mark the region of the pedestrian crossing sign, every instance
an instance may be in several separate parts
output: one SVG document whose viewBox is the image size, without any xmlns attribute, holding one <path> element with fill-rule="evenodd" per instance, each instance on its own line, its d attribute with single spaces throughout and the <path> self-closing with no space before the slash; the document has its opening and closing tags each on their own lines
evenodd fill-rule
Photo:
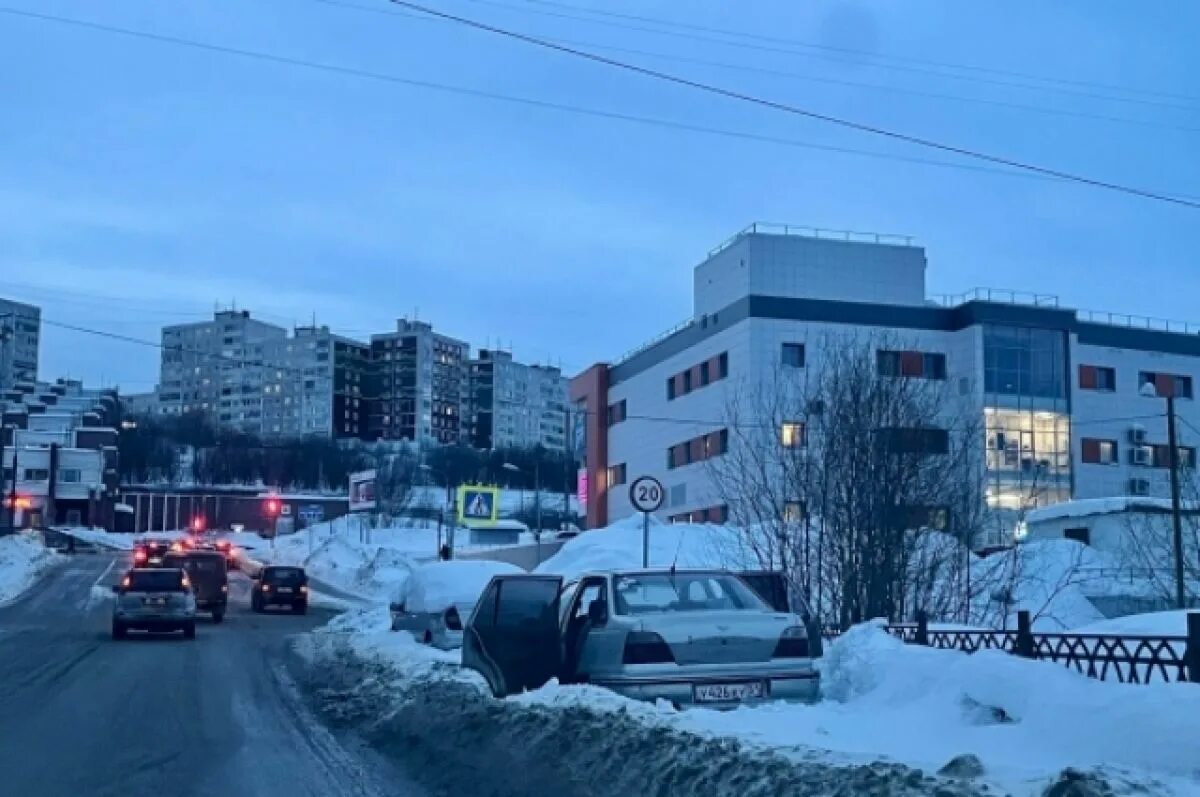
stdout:
<svg viewBox="0 0 1200 797">
<path fill-rule="evenodd" d="M 472 526 L 484 526 L 493 525 L 498 521 L 499 507 L 499 487 L 465 486 L 459 488 L 457 498 L 457 509 L 458 521 L 461 525 Z"/>
</svg>

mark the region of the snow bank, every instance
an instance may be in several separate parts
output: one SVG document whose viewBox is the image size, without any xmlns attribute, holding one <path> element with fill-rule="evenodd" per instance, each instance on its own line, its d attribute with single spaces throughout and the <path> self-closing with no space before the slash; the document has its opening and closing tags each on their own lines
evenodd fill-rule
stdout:
<svg viewBox="0 0 1200 797">
<path fill-rule="evenodd" d="M 1088 594 L 1108 594 L 1116 587 L 1100 574 L 1109 572 L 1109 559 L 1095 549 L 1073 540 L 1053 539 L 1027 542 L 1012 549 L 974 561 L 971 568 L 972 583 L 976 585 L 972 602 L 972 619 L 978 624 L 994 628 L 1015 628 L 1018 611 L 1026 610 L 1031 613 L 1035 630 L 1056 631 L 1100 621 L 1105 618 L 1088 599 Z"/>
<path fill-rule="evenodd" d="M 1187 632 L 1187 614 L 1192 613 L 1200 613 L 1200 609 L 1166 611 L 1131 615 L 1119 618 L 1093 623 L 1072 629 L 1072 633 L 1089 634 L 1163 636 L 1185 636 Z"/>
<path fill-rule="evenodd" d="M 758 569 L 756 561 L 743 545 L 741 532 L 728 526 L 704 524 L 664 524 L 652 519 L 650 529 L 650 566 L 704 567 L 739 569 Z M 605 528 L 588 531 L 566 542 L 559 552 L 536 568 L 536 572 L 558 574 L 570 579 L 591 571 L 633 569 L 642 568 L 643 538 L 641 517 L 630 517 L 616 522 Z"/>
<path fill-rule="evenodd" d="M 474 605 L 493 576 L 525 572 L 520 568 L 507 563 L 482 560 L 459 560 L 429 563 L 416 568 L 392 600 L 405 603 L 409 612 L 439 612 L 453 605 Z"/>
<path fill-rule="evenodd" d="M 30 587 L 43 572 L 58 561 L 57 555 L 52 551 L 44 547 L 38 535 L 34 533 L 19 533 L 0 537 L 0 605 L 10 602 Z"/>
</svg>

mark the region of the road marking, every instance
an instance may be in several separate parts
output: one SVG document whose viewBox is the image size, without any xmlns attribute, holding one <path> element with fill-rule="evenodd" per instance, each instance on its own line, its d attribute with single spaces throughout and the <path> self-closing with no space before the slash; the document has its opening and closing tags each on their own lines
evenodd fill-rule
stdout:
<svg viewBox="0 0 1200 797">
<path fill-rule="evenodd" d="M 100 586 L 102 581 L 108 576 L 116 564 L 116 559 L 113 559 L 108 566 L 92 585 L 96 587 Z"/>
</svg>

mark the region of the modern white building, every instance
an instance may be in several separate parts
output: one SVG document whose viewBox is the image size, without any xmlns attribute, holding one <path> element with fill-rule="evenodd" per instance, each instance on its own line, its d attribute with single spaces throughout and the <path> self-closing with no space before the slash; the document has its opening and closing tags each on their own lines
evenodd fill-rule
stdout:
<svg viewBox="0 0 1200 797">
<path fill-rule="evenodd" d="M 479 449 L 526 448 L 537 446 L 554 451 L 566 451 L 566 442 L 568 382 L 557 367 L 521 363 L 514 360 L 510 352 L 482 348 L 468 365 L 469 394 L 468 407 L 471 445 Z"/>
<path fill-rule="evenodd" d="M 40 335 L 40 308 L 30 305 L 0 298 L 0 390 L 10 388 L 19 383 L 31 383 L 37 380 Z"/>
<path fill-rule="evenodd" d="M 926 290 L 927 254 L 907 237 L 825 231 L 755 223 L 713 250 L 694 270 L 694 314 L 663 335 L 614 362 L 595 365 L 570 382 L 576 413 L 587 418 L 585 450 L 589 526 L 601 525 L 632 513 L 624 485 L 641 475 L 655 475 L 667 489 L 664 519 L 720 520 L 727 515 L 701 461 L 724 453 L 729 434 L 718 427 L 735 386 L 777 379 L 802 381 L 822 361 L 822 342 L 866 331 L 893 342 L 894 350 L 878 352 L 879 369 L 901 377 L 936 380 L 979 415 L 986 445 L 987 501 L 993 508 L 1019 510 L 1069 499 L 1131 494 L 1163 496 L 1168 492 L 1164 395 L 1174 394 L 1184 463 L 1193 463 L 1200 434 L 1200 409 L 1194 404 L 1194 380 L 1200 372 L 1200 328 L 1121 315 L 1091 313 L 1060 307 L 1056 297 L 981 289 L 956 297 L 930 297 Z M 1000 528 L 980 545 L 1005 544 L 1013 530 Z"/>
</svg>

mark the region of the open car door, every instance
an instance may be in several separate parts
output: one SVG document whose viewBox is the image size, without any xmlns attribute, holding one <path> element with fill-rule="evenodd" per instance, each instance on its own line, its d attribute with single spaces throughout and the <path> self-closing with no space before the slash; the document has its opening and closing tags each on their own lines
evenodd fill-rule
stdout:
<svg viewBox="0 0 1200 797">
<path fill-rule="evenodd" d="M 559 620 L 561 577 L 548 575 L 514 574 L 494 576 L 483 594 L 464 630 L 462 666 L 479 671 L 489 683 L 494 693 L 500 697 L 540 687 L 560 673 L 562 652 Z"/>
</svg>

